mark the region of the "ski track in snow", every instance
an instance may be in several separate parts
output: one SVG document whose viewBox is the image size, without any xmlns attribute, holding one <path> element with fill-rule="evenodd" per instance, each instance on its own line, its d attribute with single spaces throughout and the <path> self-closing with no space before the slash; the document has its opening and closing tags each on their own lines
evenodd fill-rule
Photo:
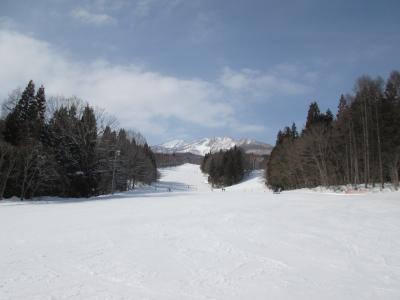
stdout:
<svg viewBox="0 0 400 300">
<path fill-rule="evenodd" d="M 228 188 L 223 192 L 219 189 L 212 190 L 197 166 L 187 164 L 179 167 L 162 169 L 162 179 L 154 186 L 119 194 L 88 199 L 53 199 L 20 203 L 0 201 L 0 299 L 400 299 L 400 192 L 357 195 L 338 195 L 293 191 L 274 194 L 264 187 L 260 172 L 251 173 L 242 183 Z"/>
</svg>

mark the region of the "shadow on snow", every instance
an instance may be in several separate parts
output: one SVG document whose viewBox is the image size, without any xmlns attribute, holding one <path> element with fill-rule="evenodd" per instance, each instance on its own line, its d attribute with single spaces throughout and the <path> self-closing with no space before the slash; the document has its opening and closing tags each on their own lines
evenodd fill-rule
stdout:
<svg viewBox="0 0 400 300">
<path fill-rule="evenodd" d="M 3 201 L 0 201 L 0 206 L 32 204 L 38 205 L 47 204 L 60 204 L 81 202 L 105 200 L 137 198 L 162 197 L 176 196 L 177 193 L 182 194 L 188 192 L 197 191 L 196 187 L 179 182 L 167 181 L 161 181 L 147 186 L 143 186 L 133 190 L 104 195 L 95 196 L 86 198 L 72 198 L 50 197 L 39 197 L 31 200 L 29 199 L 21 201 L 19 200 L 7 199 Z"/>
</svg>

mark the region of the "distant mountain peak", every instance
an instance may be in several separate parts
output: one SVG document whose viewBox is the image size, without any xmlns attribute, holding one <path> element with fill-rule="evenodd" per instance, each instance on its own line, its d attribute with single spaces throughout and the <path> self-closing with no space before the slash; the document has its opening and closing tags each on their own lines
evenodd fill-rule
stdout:
<svg viewBox="0 0 400 300">
<path fill-rule="evenodd" d="M 171 148 L 176 148 L 181 146 L 187 143 L 185 140 L 179 139 L 174 139 L 176 140 L 172 140 L 167 142 L 163 144 L 164 147 Z"/>
<path fill-rule="evenodd" d="M 265 143 L 250 139 L 234 139 L 230 137 L 220 137 L 206 138 L 195 140 L 190 142 L 179 139 L 172 140 L 152 147 L 153 151 L 160 153 L 190 153 L 203 156 L 210 152 L 214 153 L 223 150 L 227 150 L 236 146 L 241 148 L 247 153 L 251 153 L 261 155 L 265 155 L 270 154 L 273 146 Z"/>
</svg>

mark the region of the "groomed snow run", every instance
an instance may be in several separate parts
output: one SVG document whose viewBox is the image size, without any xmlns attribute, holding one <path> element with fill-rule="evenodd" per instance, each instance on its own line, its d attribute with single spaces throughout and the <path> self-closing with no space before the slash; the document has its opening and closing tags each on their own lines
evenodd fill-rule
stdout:
<svg viewBox="0 0 400 300">
<path fill-rule="evenodd" d="M 372 193 L 353 195 L 296 191 L 274 194 L 264 188 L 260 173 L 253 173 L 241 183 L 222 191 L 218 189 L 211 190 L 197 165 L 186 165 L 162 170 L 163 177 L 157 185 L 132 192 L 87 199 L 51 199 L 28 202 L 0 202 L 0 299 L 230 299 L 400 299 L 400 192 Z"/>
</svg>

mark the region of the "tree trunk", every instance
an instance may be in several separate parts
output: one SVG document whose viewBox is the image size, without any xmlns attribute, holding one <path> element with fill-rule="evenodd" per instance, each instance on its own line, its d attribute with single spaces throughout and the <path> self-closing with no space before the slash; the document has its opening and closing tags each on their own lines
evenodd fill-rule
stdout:
<svg viewBox="0 0 400 300">
<path fill-rule="evenodd" d="M 378 154 L 379 170 L 379 174 L 381 185 L 381 189 L 383 189 L 384 188 L 383 171 L 382 159 L 381 142 L 380 136 L 379 119 L 377 104 L 376 102 L 375 109 L 376 121 L 377 139 Z"/>
</svg>

